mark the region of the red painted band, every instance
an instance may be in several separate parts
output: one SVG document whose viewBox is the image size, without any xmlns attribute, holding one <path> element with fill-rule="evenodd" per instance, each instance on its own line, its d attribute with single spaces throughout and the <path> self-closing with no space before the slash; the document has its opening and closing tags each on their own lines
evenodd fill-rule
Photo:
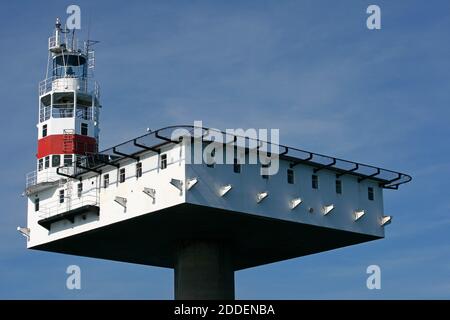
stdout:
<svg viewBox="0 0 450 320">
<path fill-rule="evenodd" d="M 57 135 L 51 135 L 38 140 L 38 147 L 37 158 L 41 158 L 51 154 L 81 154 L 97 152 L 97 143 L 95 138 L 87 136 L 79 135 L 70 135 L 61 134 Z"/>
</svg>

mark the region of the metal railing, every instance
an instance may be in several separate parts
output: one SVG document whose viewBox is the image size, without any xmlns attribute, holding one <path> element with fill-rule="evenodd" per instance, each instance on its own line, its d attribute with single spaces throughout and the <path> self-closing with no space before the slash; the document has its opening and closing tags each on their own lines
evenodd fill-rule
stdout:
<svg viewBox="0 0 450 320">
<path fill-rule="evenodd" d="M 88 109 L 82 108 L 77 107 L 76 114 L 76 118 L 87 120 L 92 120 L 93 118 L 92 111 L 90 108 L 90 106 Z"/>
<path fill-rule="evenodd" d="M 94 206 L 99 204 L 99 198 L 95 190 L 90 193 L 84 194 L 80 197 L 75 196 L 69 197 L 68 196 L 64 197 L 64 202 L 60 203 L 59 198 L 56 200 L 48 202 L 40 206 L 40 208 L 38 212 L 39 218 L 43 219 L 62 213 L 75 209 L 88 205 L 92 205 Z"/>
<path fill-rule="evenodd" d="M 74 113 L 74 104 L 54 104 L 52 107 L 52 117 L 55 118 L 69 118 L 73 117 Z"/>
<path fill-rule="evenodd" d="M 49 119 L 51 114 L 51 106 L 41 106 L 40 111 L 40 122 L 41 122 L 45 121 Z"/>
<path fill-rule="evenodd" d="M 50 118 L 50 113 L 52 118 L 70 118 L 74 117 L 74 104 L 69 104 L 55 104 L 52 106 L 48 106 L 44 108 L 41 108 L 40 117 L 40 123 Z M 90 106 L 77 106 L 75 113 L 75 117 L 79 119 L 88 120 L 93 120 L 94 118 L 93 112 Z"/>
<path fill-rule="evenodd" d="M 36 171 L 36 170 L 26 174 L 26 188 L 28 188 L 38 184 L 38 183 L 49 182 L 54 182 L 60 180 L 61 178 L 60 176 L 55 173 L 57 172 L 52 171 L 50 172 L 46 170 L 47 171 Z"/>
<path fill-rule="evenodd" d="M 412 177 L 407 174 L 352 161 L 329 156 L 265 141 L 252 137 L 219 131 L 218 129 L 200 127 L 189 125 L 165 127 L 124 142 L 113 147 L 102 151 L 96 154 L 88 155 L 84 157 L 86 164 L 83 168 L 78 168 L 75 174 L 67 176 L 79 180 L 83 174 L 94 172 L 100 173 L 101 168 L 108 165 L 117 165 L 119 161 L 127 158 L 136 157 L 147 150 L 158 151 L 163 145 L 180 143 L 183 138 L 200 139 L 206 143 L 212 143 L 215 136 L 210 133 L 220 134 L 225 140 L 221 143 L 226 147 L 232 144 L 237 147 L 242 147 L 249 151 L 261 149 L 263 152 L 279 150 L 271 153 L 289 162 L 291 169 L 298 164 L 304 164 L 313 167 L 315 172 L 325 169 L 333 171 L 338 175 L 352 175 L 357 177 L 359 182 L 368 179 L 378 182 L 380 187 L 388 189 L 396 189 L 401 185 L 411 181 Z M 252 149 L 251 145 L 257 146 Z M 197 135 L 196 130 L 200 131 Z"/>
<path fill-rule="evenodd" d="M 39 82 L 39 95 L 41 96 L 49 92 L 53 89 L 53 83 L 56 79 L 60 82 L 64 82 L 66 80 L 69 85 L 69 81 L 72 83 L 74 79 L 78 79 L 78 85 L 76 89 L 78 91 L 92 94 L 95 98 L 100 99 L 100 88 L 98 84 L 95 80 L 89 81 L 90 77 L 81 77 L 77 78 L 69 77 L 59 77 L 53 76 Z"/>
<path fill-rule="evenodd" d="M 85 45 L 80 45 L 81 41 L 77 39 L 74 39 L 73 36 L 69 35 L 70 36 L 65 36 L 61 34 L 60 37 L 59 42 L 58 44 L 56 36 L 50 36 L 48 39 L 48 48 L 51 49 L 55 48 L 59 46 L 61 47 L 62 46 L 71 51 L 78 51 L 78 49 L 83 50 L 85 49 Z"/>
<path fill-rule="evenodd" d="M 30 172 L 26 174 L 26 188 L 28 188 L 37 184 L 37 170 Z"/>
</svg>

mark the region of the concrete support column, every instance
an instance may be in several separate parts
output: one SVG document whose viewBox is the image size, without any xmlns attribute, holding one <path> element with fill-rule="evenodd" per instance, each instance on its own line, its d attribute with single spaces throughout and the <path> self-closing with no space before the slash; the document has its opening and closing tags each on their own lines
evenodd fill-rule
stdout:
<svg viewBox="0 0 450 320">
<path fill-rule="evenodd" d="M 232 265 L 231 253 L 228 247 L 224 244 L 212 241 L 189 241 L 179 247 L 175 267 L 175 299 L 180 300 L 211 300 L 215 299 L 234 300 L 234 271 Z"/>
</svg>

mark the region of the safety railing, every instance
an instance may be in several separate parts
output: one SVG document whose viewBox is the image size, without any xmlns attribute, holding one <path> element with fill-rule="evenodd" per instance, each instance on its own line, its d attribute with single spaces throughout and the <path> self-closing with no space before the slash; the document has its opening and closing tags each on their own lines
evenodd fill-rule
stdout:
<svg viewBox="0 0 450 320">
<path fill-rule="evenodd" d="M 39 218 L 43 219 L 62 213 L 85 206 L 90 205 L 95 206 L 99 204 L 99 198 L 95 190 L 87 194 L 82 194 L 81 197 L 73 196 L 64 196 L 62 203 L 59 198 L 49 202 L 41 204 L 38 212 Z"/>
<path fill-rule="evenodd" d="M 28 188 L 37 184 L 37 171 L 33 171 L 26 174 L 26 188 Z"/>
<path fill-rule="evenodd" d="M 74 104 L 54 104 L 52 107 L 52 117 L 55 118 L 69 118 L 73 117 L 74 113 Z"/>
<path fill-rule="evenodd" d="M 70 35 L 66 36 L 65 35 L 61 35 L 59 36 L 59 40 L 58 42 L 56 36 L 52 36 L 48 38 L 48 46 L 49 50 L 54 49 L 58 47 L 62 47 L 68 50 L 73 51 L 84 50 L 85 48 L 84 43 L 82 46 L 81 43 L 83 43 L 79 40 Z"/>
<path fill-rule="evenodd" d="M 88 82 L 89 77 L 75 78 L 71 77 L 67 76 L 68 77 L 50 77 L 41 81 L 39 84 L 39 95 L 41 96 L 49 92 L 54 88 L 56 89 L 61 88 L 72 88 L 73 86 L 74 80 L 77 80 L 77 85 L 74 89 L 80 92 L 88 93 L 94 95 L 95 98 L 100 99 L 100 88 L 97 82 L 93 80 Z"/>
<path fill-rule="evenodd" d="M 43 171 L 36 171 L 36 170 L 26 174 L 26 188 L 28 188 L 36 185 L 40 183 L 48 182 L 52 182 L 60 180 L 62 178 L 54 171 L 47 171 L 41 170 Z"/>
<path fill-rule="evenodd" d="M 51 114 L 51 106 L 41 106 L 40 111 L 40 122 L 41 122 L 45 121 L 49 119 Z"/>
<path fill-rule="evenodd" d="M 77 107 L 76 113 L 76 117 L 80 119 L 87 120 L 91 120 L 93 119 L 92 110 L 93 109 L 89 108 Z"/>
</svg>

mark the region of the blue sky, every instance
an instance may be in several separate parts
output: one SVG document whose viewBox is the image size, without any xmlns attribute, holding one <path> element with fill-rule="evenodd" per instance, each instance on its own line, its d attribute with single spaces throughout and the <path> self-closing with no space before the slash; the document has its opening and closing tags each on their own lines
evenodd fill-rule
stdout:
<svg viewBox="0 0 450 320">
<path fill-rule="evenodd" d="M 229 1 L 132 1 L 122 2 L 78 1 L 82 11 L 82 27 L 85 34 L 90 15 L 91 38 L 102 41 L 97 46 L 96 76 L 102 88 L 101 147 L 107 147 L 144 133 L 147 127 L 154 128 L 202 120 L 206 126 L 221 128 L 280 128 L 282 144 L 406 172 L 414 177 L 413 182 L 395 191 L 385 191 L 385 212 L 395 217 L 383 240 L 241 271 L 236 273 L 236 297 L 242 299 L 337 299 L 450 298 L 450 197 L 448 185 L 450 178 L 450 42 L 450 1 Z M 21 196 L 25 183 L 25 174 L 35 167 L 37 106 L 37 83 L 44 78 L 47 58 L 47 38 L 51 33 L 56 15 L 65 18 L 66 1 L 16 1 L 0 4 L 0 90 L 2 113 L 0 129 L 2 135 L 0 241 L 0 299 L 173 299 L 173 270 L 26 250 L 24 239 L 15 228 L 26 223 L 26 200 Z M 382 11 L 382 30 L 370 32 L 366 27 L 366 9 L 369 4 L 378 4 Z M 82 272 L 82 290 L 67 290 L 65 268 L 72 264 L 80 265 Z M 382 271 L 382 290 L 366 289 L 366 266 L 378 264 Z"/>
</svg>

